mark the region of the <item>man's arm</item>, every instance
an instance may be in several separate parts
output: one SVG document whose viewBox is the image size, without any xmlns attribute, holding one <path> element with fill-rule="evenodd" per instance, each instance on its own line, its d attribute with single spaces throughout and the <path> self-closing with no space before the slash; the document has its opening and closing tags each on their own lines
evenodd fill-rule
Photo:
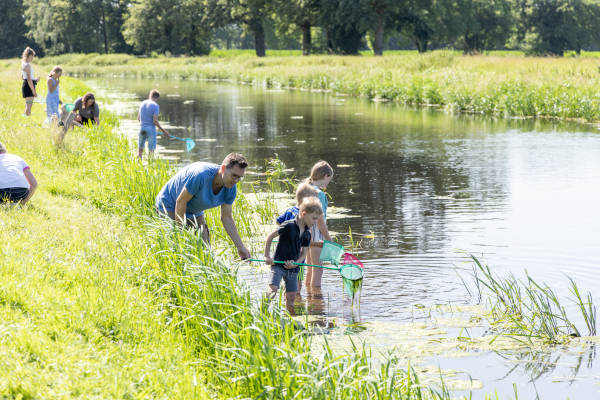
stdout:
<svg viewBox="0 0 600 400">
<path fill-rule="evenodd" d="M 158 120 L 158 116 L 156 114 L 154 115 L 153 116 L 153 121 L 155 126 L 164 134 L 170 137 L 170 134 L 164 129 L 163 129 Z"/>
<path fill-rule="evenodd" d="M 20 201 L 22 205 L 26 204 L 33 195 L 36 190 L 37 186 L 37 181 L 30 170 L 30 168 L 26 168 L 23 172 L 25 177 L 29 184 L 30 185 L 29 192 L 26 198 Z"/>
<path fill-rule="evenodd" d="M 250 253 L 247 248 L 243 244 L 234 221 L 232 213 L 232 205 L 228 204 L 223 204 L 221 207 L 221 220 L 226 231 L 234 243 L 237 249 L 239 254 L 242 259 L 250 258 Z"/>
<path fill-rule="evenodd" d="M 188 202 L 192 199 L 193 195 L 186 190 L 185 186 L 179 195 L 176 200 L 175 211 L 175 221 L 180 224 L 185 226 L 186 221 L 185 220 L 185 215 L 187 207 Z"/>
</svg>

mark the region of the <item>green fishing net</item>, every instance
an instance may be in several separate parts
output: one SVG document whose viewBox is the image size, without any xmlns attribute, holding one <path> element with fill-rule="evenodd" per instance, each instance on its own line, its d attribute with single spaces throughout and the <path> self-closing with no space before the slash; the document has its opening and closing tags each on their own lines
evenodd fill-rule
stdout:
<svg viewBox="0 0 600 400">
<path fill-rule="evenodd" d="M 326 240 L 323 241 L 323 247 L 319 259 L 320 263 L 329 262 L 332 264 L 337 265 L 340 263 L 340 259 L 344 252 L 344 247 L 337 243 Z"/>
</svg>

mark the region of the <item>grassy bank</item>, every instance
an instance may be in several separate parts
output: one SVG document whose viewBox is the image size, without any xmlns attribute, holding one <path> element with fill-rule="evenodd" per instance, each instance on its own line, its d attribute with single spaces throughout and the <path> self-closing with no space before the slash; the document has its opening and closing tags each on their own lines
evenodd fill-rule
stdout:
<svg viewBox="0 0 600 400">
<path fill-rule="evenodd" d="M 157 190 L 173 171 L 166 162 L 156 161 L 145 167 L 134 159 L 128 141 L 112 132 L 116 120 L 104 112 L 100 128 L 70 131 L 62 148 L 52 143 L 53 130 L 40 126 L 44 116 L 43 106 L 35 103 L 31 118 L 23 117 L 14 70 L 0 70 L 0 140 L 6 144 L 10 152 L 22 156 L 30 165 L 40 185 L 31 202 L 24 208 L 0 207 L 0 398 L 117 398 L 128 399 L 155 398 L 171 399 L 212 398 L 300 398 L 333 399 L 360 398 L 443 399 L 451 397 L 442 385 L 432 389 L 419 385 L 418 379 L 392 359 L 374 362 L 368 348 L 358 347 L 351 351 L 336 354 L 326 343 L 315 357 L 311 338 L 302 330 L 296 330 L 276 302 L 268 306 L 256 300 L 237 282 L 231 247 L 214 212 L 209 215 L 213 229 L 214 248 L 208 250 L 193 232 L 183 231 L 151 217 L 151 206 Z M 236 206 L 235 218 L 245 239 L 254 234 L 253 207 L 240 195 L 239 202 L 245 202 L 246 212 Z M 60 81 L 63 98 L 69 98 L 88 89 L 69 78 Z"/>
<path fill-rule="evenodd" d="M 88 55 L 72 54 L 38 60 L 38 64 L 47 70 L 57 63 L 66 68 L 67 73 L 85 75 L 111 75 L 182 79 L 220 79 L 253 85 L 334 92 L 377 100 L 391 101 L 414 106 L 436 107 L 449 111 L 513 117 L 541 117 L 590 121 L 600 121 L 599 93 L 600 87 L 597 53 L 581 57 L 551 58 L 528 58 L 517 55 L 501 53 L 497 55 L 464 56 L 457 52 L 437 51 L 421 55 L 413 52 L 392 53 L 382 57 L 366 56 L 316 56 L 274 55 L 257 59 L 252 53 L 234 52 L 217 52 L 207 57 L 183 58 L 138 58 L 124 54 L 102 55 Z M 15 68 L 14 61 L 6 61 L 5 65 Z"/>
</svg>

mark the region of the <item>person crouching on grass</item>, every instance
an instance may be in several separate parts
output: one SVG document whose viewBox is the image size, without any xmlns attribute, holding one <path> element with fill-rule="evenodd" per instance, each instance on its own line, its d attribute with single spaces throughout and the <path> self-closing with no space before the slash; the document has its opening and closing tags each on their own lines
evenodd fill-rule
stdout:
<svg viewBox="0 0 600 400">
<path fill-rule="evenodd" d="M 317 197 L 308 197 L 299 206 L 299 214 L 293 219 L 283 222 L 277 229 L 267 236 L 265 245 L 264 254 L 266 263 L 271 265 L 271 277 L 268 296 L 271 299 L 275 297 L 280 285 L 281 279 L 284 278 L 286 289 L 286 306 L 289 313 L 294 316 L 294 303 L 298 286 L 298 279 L 299 267 L 292 263 L 305 260 L 311 239 L 310 229 L 323 213 L 320 201 Z M 273 259 L 270 255 L 270 250 L 273 239 L 279 235 L 279 239 Z M 274 262 L 284 262 L 284 264 Z"/>
</svg>

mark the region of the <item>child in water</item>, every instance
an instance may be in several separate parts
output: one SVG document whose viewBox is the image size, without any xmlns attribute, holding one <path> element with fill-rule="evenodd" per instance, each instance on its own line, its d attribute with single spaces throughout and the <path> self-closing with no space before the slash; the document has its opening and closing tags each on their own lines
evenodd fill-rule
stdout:
<svg viewBox="0 0 600 400">
<path fill-rule="evenodd" d="M 293 219 L 298 215 L 300 206 L 305 199 L 311 197 L 317 197 L 318 193 L 316 189 L 313 188 L 311 184 L 304 182 L 299 185 L 296 191 L 296 203 L 298 204 L 287 209 L 284 213 L 277 217 L 276 221 L 279 226 L 286 221 Z M 302 287 L 302 282 L 304 278 L 303 274 L 303 270 L 301 267 L 298 277 L 298 290 L 297 292 L 299 297 Z M 304 260 L 300 261 L 304 263 Z"/>
<path fill-rule="evenodd" d="M 323 239 L 332 241 L 326 223 L 326 216 L 328 204 L 327 196 L 323 191 L 331 181 L 333 177 L 333 168 L 325 161 L 319 161 L 312 167 L 310 176 L 305 182 L 311 184 L 318 192 L 317 196 L 321 203 L 322 210 L 322 214 L 315 225 L 313 227 L 311 232 L 312 240 L 317 246 L 311 246 L 308 253 L 307 264 L 320 265 L 319 260 L 322 248 L 317 245 L 321 242 L 322 244 Z M 323 269 L 314 267 L 307 267 L 306 286 L 319 288 L 321 285 Z"/>
<path fill-rule="evenodd" d="M 322 214 L 322 209 L 319 199 L 315 197 L 308 197 L 299 206 L 299 214 L 294 218 L 283 222 L 277 229 L 267 236 L 265 245 L 264 254 L 266 263 L 271 265 L 271 278 L 269 286 L 270 291 L 267 297 L 274 298 L 279 288 L 282 278 L 284 279 L 286 288 L 286 306 L 289 313 L 294 315 L 294 304 L 298 287 L 298 279 L 299 267 L 292 263 L 298 263 L 305 259 L 311 240 L 310 228 L 315 224 Z M 270 250 L 273 239 L 278 236 L 279 238 L 274 256 L 270 256 Z"/>
</svg>

